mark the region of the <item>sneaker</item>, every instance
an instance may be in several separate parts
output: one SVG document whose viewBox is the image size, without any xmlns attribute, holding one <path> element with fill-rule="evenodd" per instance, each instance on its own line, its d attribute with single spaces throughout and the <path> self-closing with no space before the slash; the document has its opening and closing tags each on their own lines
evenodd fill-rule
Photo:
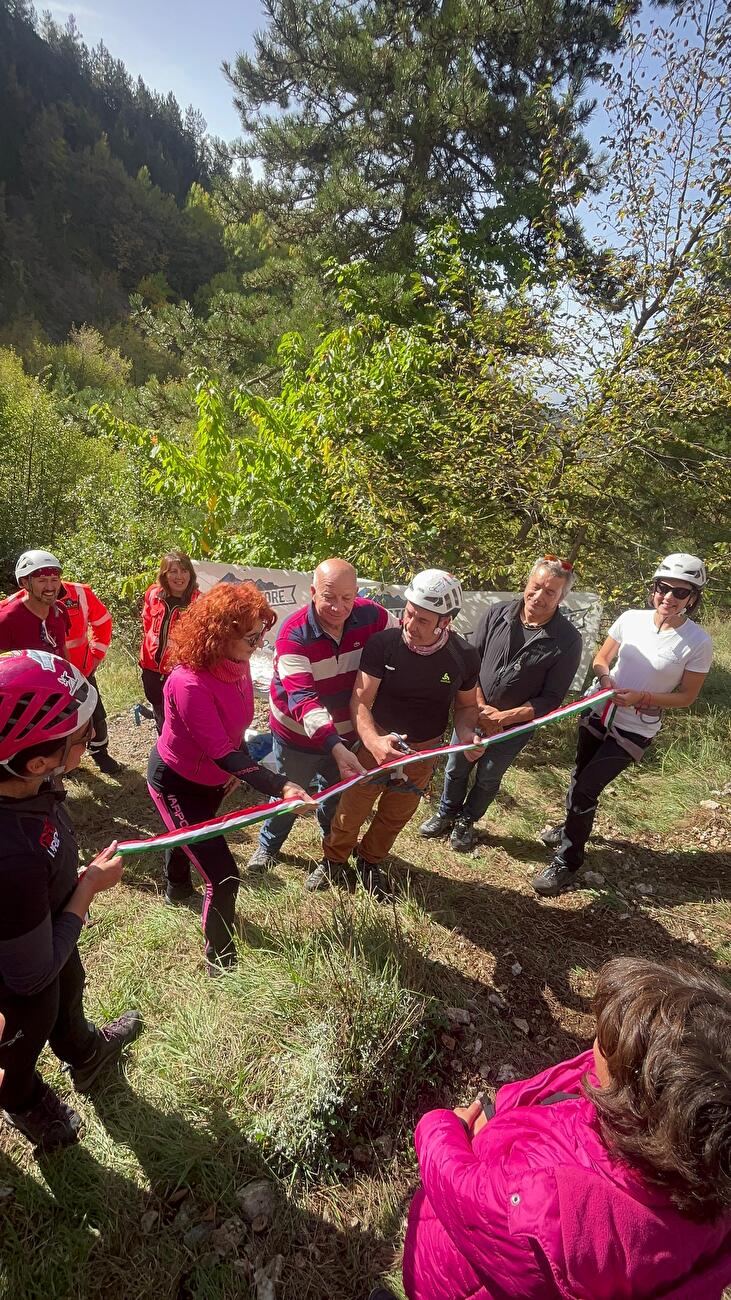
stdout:
<svg viewBox="0 0 731 1300">
<path fill-rule="evenodd" d="M 450 837 L 450 846 L 455 852 L 465 853 L 471 850 L 477 842 L 477 835 L 474 828 L 474 824 L 468 819 L 464 817 L 458 817 L 455 822 Z"/>
<path fill-rule="evenodd" d="M 178 906 L 201 907 L 201 898 L 191 882 L 187 884 L 179 884 L 168 882 L 165 890 L 164 899 L 165 905 L 173 907 Z"/>
<path fill-rule="evenodd" d="M 554 897 L 566 892 L 575 881 L 577 876 L 577 871 L 568 867 L 556 858 L 543 871 L 532 879 L 532 887 L 537 894 L 543 897 Z"/>
<path fill-rule="evenodd" d="M 448 835 L 454 825 L 456 818 L 455 814 L 446 814 L 436 813 L 423 822 L 419 828 L 419 834 L 425 838 L 435 838 Z"/>
<path fill-rule="evenodd" d="M 91 757 L 98 769 L 103 773 L 112 776 L 120 774 L 123 770 L 122 765 L 118 762 L 109 754 L 107 750 L 100 750 L 95 752 L 91 750 Z"/>
<path fill-rule="evenodd" d="M 355 861 L 356 878 L 361 882 L 365 890 L 381 901 L 386 901 L 391 897 L 386 878 L 379 865 L 368 862 L 358 855 Z"/>
<path fill-rule="evenodd" d="M 548 824 L 541 829 L 538 836 L 545 846 L 553 848 L 558 846 L 561 841 L 563 830 L 563 825 L 555 826 Z"/>
<path fill-rule="evenodd" d="M 97 1033 L 97 1046 L 91 1058 L 84 1064 L 76 1067 L 68 1066 L 69 1072 L 76 1091 L 83 1094 L 89 1091 L 101 1072 L 118 1061 L 124 1048 L 138 1037 L 142 1029 L 142 1019 L 138 1011 L 134 1010 L 125 1013 L 116 1020 L 102 1027 Z"/>
<path fill-rule="evenodd" d="M 47 1085 L 43 1085 L 43 1091 L 38 1102 L 30 1109 L 19 1113 L 5 1110 L 1 1113 L 9 1123 L 31 1141 L 38 1150 L 49 1152 L 72 1144 L 78 1141 L 82 1121 L 78 1113 L 64 1103 Z"/>
<path fill-rule="evenodd" d="M 324 858 L 323 860 L 306 878 L 304 886 L 308 892 L 314 892 L 328 887 L 339 882 L 345 872 L 345 864 L 336 863 Z"/>
<path fill-rule="evenodd" d="M 247 868 L 249 874 L 254 875 L 264 874 L 274 868 L 278 860 L 277 855 L 271 854 L 263 845 L 259 844 L 248 861 Z"/>
</svg>

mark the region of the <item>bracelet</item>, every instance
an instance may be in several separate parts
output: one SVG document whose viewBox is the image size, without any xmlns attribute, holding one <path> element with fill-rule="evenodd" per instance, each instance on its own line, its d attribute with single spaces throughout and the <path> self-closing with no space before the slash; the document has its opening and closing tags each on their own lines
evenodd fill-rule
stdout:
<svg viewBox="0 0 731 1300">
<path fill-rule="evenodd" d="M 636 710 L 647 709 L 653 709 L 652 694 L 649 692 L 642 692 L 635 706 Z"/>
</svg>

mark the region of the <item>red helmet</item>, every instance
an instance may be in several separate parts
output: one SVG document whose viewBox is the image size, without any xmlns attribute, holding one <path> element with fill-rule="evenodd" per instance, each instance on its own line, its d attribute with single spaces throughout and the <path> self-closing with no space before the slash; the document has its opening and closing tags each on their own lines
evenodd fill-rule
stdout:
<svg viewBox="0 0 731 1300">
<path fill-rule="evenodd" d="M 77 669 L 64 659 L 43 651 L 22 649 L 0 655 L 0 762 L 4 765 L 22 750 L 46 741 L 63 740 L 90 720 L 97 702 L 97 693 Z"/>
</svg>

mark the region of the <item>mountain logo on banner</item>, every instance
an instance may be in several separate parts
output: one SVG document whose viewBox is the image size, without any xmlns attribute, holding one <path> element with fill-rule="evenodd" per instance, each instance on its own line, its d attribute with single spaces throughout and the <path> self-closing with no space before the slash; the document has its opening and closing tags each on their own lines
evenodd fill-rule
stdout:
<svg viewBox="0 0 731 1300">
<path fill-rule="evenodd" d="M 258 578 L 253 581 L 258 590 L 265 594 L 269 603 L 273 606 L 296 605 L 295 592 L 295 584 L 280 585 Z M 246 580 L 229 570 L 219 581 L 225 583 L 236 584 Z"/>
</svg>

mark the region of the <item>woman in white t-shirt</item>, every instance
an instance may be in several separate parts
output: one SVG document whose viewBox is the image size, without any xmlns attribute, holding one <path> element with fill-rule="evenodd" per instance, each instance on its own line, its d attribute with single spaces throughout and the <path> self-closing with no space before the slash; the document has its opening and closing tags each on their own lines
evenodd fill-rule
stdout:
<svg viewBox="0 0 731 1300">
<path fill-rule="evenodd" d="M 712 662 L 712 639 L 689 617 L 698 606 L 707 577 L 704 563 L 695 556 L 675 552 L 660 563 L 653 578 L 650 610 L 629 610 L 617 618 L 592 664 L 600 688 L 615 687 L 614 698 L 583 717 L 580 723 L 576 759 L 567 796 L 565 824 L 544 834 L 544 842 L 557 850 L 552 863 L 532 881 L 535 892 L 542 896 L 557 896 L 571 885 L 583 863 L 585 847 L 591 833 L 599 797 L 606 786 L 633 761 L 638 762 L 660 728 L 664 709 L 690 707 L 697 698 Z"/>
</svg>

